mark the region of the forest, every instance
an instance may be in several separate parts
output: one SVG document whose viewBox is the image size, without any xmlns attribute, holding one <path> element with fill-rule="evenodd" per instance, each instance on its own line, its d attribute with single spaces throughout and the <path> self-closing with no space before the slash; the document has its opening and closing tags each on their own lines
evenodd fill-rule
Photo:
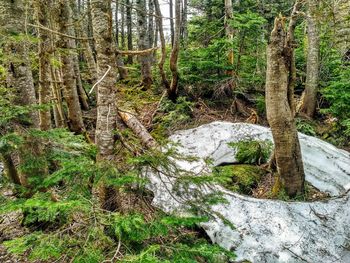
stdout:
<svg viewBox="0 0 350 263">
<path fill-rule="evenodd" d="M 28 0 L 0 0 L 0 262 L 9 263 L 108 263 L 120 262 L 139 263 L 259 263 L 350 262 L 350 0 Z"/>
</svg>

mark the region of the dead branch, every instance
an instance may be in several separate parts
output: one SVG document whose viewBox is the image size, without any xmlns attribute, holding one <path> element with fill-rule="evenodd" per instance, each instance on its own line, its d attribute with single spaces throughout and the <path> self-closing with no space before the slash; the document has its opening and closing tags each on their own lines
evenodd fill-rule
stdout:
<svg viewBox="0 0 350 263">
<path fill-rule="evenodd" d="M 134 115 L 124 111 L 119 110 L 118 113 L 121 118 L 125 124 L 129 127 L 142 142 L 146 147 L 151 149 L 155 148 L 159 145 L 156 141 L 143 125 Z"/>
<path fill-rule="evenodd" d="M 51 29 L 39 24 L 35 25 L 35 24 L 28 23 L 27 25 L 32 27 L 41 29 L 63 37 L 69 38 L 77 40 L 91 40 L 94 38 L 85 38 L 73 36 L 61 33 L 57 31 Z"/>
<path fill-rule="evenodd" d="M 148 55 L 148 54 L 153 52 L 159 48 L 160 47 L 154 47 L 149 49 L 143 50 L 125 50 L 127 51 L 120 50 L 116 50 L 116 55 L 137 55 L 141 56 Z"/>
</svg>

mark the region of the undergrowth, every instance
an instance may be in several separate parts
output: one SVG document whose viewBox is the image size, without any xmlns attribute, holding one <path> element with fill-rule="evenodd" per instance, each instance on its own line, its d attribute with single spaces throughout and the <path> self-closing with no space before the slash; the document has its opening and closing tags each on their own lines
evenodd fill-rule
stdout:
<svg viewBox="0 0 350 263">
<path fill-rule="evenodd" d="M 14 132 L 0 138 L 0 152 L 10 151 L 14 154 L 23 154 L 26 150 L 26 140 L 37 141 L 44 146 L 40 155 L 44 162 L 35 162 L 29 156 L 22 165 L 22 172 L 43 170 L 41 166 L 45 166 L 45 174 L 32 174 L 29 180 L 31 188 L 27 189 L 19 187 L 13 189 L 16 199 L 3 197 L 0 214 L 4 215 L 16 211 L 21 213 L 21 227 L 30 230 L 15 238 L 9 238 L 3 243 L 9 252 L 22 256 L 30 261 L 57 262 L 101 262 L 105 260 L 124 262 L 226 262 L 230 258 L 234 258 L 234 254 L 210 243 L 207 239 L 200 236 L 197 225 L 210 219 L 210 211 L 200 208 L 199 201 L 214 203 L 221 200 L 214 194 L 207 196 L 202 195 L 188 203 L 194 215 L 186 217 L 168 215 L 149 207 L 149 195 L 145 188 L 148 182 L 141 172 L 146 166 L 166 172 L 181 173 L 169 159 L 177 154 L 171 146 L 165 153 L 149 152 L 136 156 L 125 154 L 125 162 L 120 167 L 113 163 L 96 163 L 96 149 L 94 145 L 86 143 L 84 138 L 61 129 L 54 129 L 49 131 L 26 130 L 25 136 Z M 127 197 L 130 193 L 143 203 L 142 209 L 132 207 L 126 211 L 108 211 L 100 208 L 97 192 L 101 185 L 108 185 L 116 188 Z M 212 179 L 191 177 L 190 173 L 177 183 L 184 192 L 187 184 L 205 184 Z M 203 204 L 204 208 L 210 207 Z"/>
</svg>

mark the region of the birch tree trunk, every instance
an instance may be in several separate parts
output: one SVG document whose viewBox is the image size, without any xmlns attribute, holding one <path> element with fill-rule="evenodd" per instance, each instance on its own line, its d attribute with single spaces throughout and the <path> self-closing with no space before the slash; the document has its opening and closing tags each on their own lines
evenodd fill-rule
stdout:
<svg viewBox="0 0 350 263">
<path fill-rule="evenodd" d="M 307 53 L 307 69 L 306 76 L 305 93 L 303 99 L 301 110 L 302 113 L 311 118 L 314 116 L 316 109 L 318 88 L 319 82 L 320 52 L 320 39 L 319 26 L 316 18 L 318 7 L 318 0 L 308 0 L 307 25 L 308 52 Z"/>
<path fill-rule="evenodd" d="M 149 48 L 150 46 L 149 41 L 149 37 L 148 33 L 149 33 L 147 25 L 146 12 L 147 14 L 146 1 L 144 0 L 137 0 L 137 8 L 138 32 L 139 37 L 138 44 L 139 50 L 145 50 Z M 145 54 L 147 55 L 139 56 L 139 60 L 141 64 L 142 85 L 146 90 L 150 88 L 153 82 L 152 78 L 151 67 L 151 58 L 150 54 Z"/>
<path fill-rule="evenodd" d="M 292 61 L 291 57 L 293 48 L 284 27 L 284 18 L 275 18 L 274 28 L 271 34 L 270 43 L 267 50 L 267 65 L 266 88 L 266 98 L 267 118 L 271 128 L 275 145 L 275 151 L 274 153 L 276 162 L 277 170 L 281 184 L 289 196 L 294 196 L 303 193 L 304 189 L 304 182 L 305 178 L 299 141 L 294 118 L 294 110 L 290 91 L 291 83 L 291 65 Z M 292 20 L 290 24 L 294 24 Z"/>
<path fill-rule="evenodd" d="M 58 42 L 58 46 L 61 50 L 62 68 L 63 78 L 64 94 L 64 98 L 67 104 L 68 114 L 68 125 L 70 129 L 74 132 L 79 133 L 83 133 L 85 129 L 82 117 L 81 107 L 80 106 L 77 88 L 77 82 L 75 74 L 74 56 L 76 56 L 75 49 L 75 44 L 74 40 L 66 37 L 61 36 Z M 57 22 L 60 32 L 67 35 L 74 35 L 72 15 L 71 9 L 68 1 L 63 0 L 59 0 L 58 5 Z"/>
<path fill-rule="evenodd" d="M 170 89 L 168 91 L 168 97 L 173 101 L 177 100 L 178 92 L 178 84 L 179 80 L 178 65 L 177 66 L 180 48 L 181 18 L 181 5 L 180 0 L 175 0 L 175 30 L 174 43 L 172 51 L 170 58 L 170 67 L 172 74 L 172 80 L 170 85 Z"/>
<path fill-rule="evenodd" d="M 38 29 L 39 43 L 38 51 L 39 55 L 39 105 L 46 105 L 50 103 L 51 90 L 51 86 L 52 80 L 51 81 L 50 59 L 50 55 L 52 48 L 50 34 L 48 31 L 42 29 Z M 51 0 L 45 2 L 38 0 L 34 1 L 37 19 L 39 24 L 45 27 L 50 27 L 50 9 L 52 8 L 52 4 Z M 51 116 L 50 109 L 44 109 L 39 112 L 40 124 L 40 130 L 49 130 L 51 127 Z"/>
</svg>

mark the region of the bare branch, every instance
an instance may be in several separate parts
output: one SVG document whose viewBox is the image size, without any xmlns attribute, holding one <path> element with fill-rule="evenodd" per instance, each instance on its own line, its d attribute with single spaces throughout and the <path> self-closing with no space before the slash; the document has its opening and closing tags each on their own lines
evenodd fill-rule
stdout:
<svg viewBox="0 0 350 263">
<path fill-rule="evenodd" d="M 148 54 L 153 52 L 159 48 L 160 47 L 156 47 L 152 48 L 143 50 L 129 50 L 125 51 L 121 50 L 116 50 L 116 54 L 119 55 L 140 55 L 138 56 L 148 55 Z"/>
<path fill-rule="evenodd" d="M 54 34 L 55 34 L 68 38 L 79 40 L 91 40 L 94 38 L 83 38 L 69 35 L 61 33 L 57 31 L 51 29 L 39 24 L 35 25 L 35 24 L 28 23 L 27 25 L 32 27 L 37 28 L 48 31 Z"/>
</svg>

